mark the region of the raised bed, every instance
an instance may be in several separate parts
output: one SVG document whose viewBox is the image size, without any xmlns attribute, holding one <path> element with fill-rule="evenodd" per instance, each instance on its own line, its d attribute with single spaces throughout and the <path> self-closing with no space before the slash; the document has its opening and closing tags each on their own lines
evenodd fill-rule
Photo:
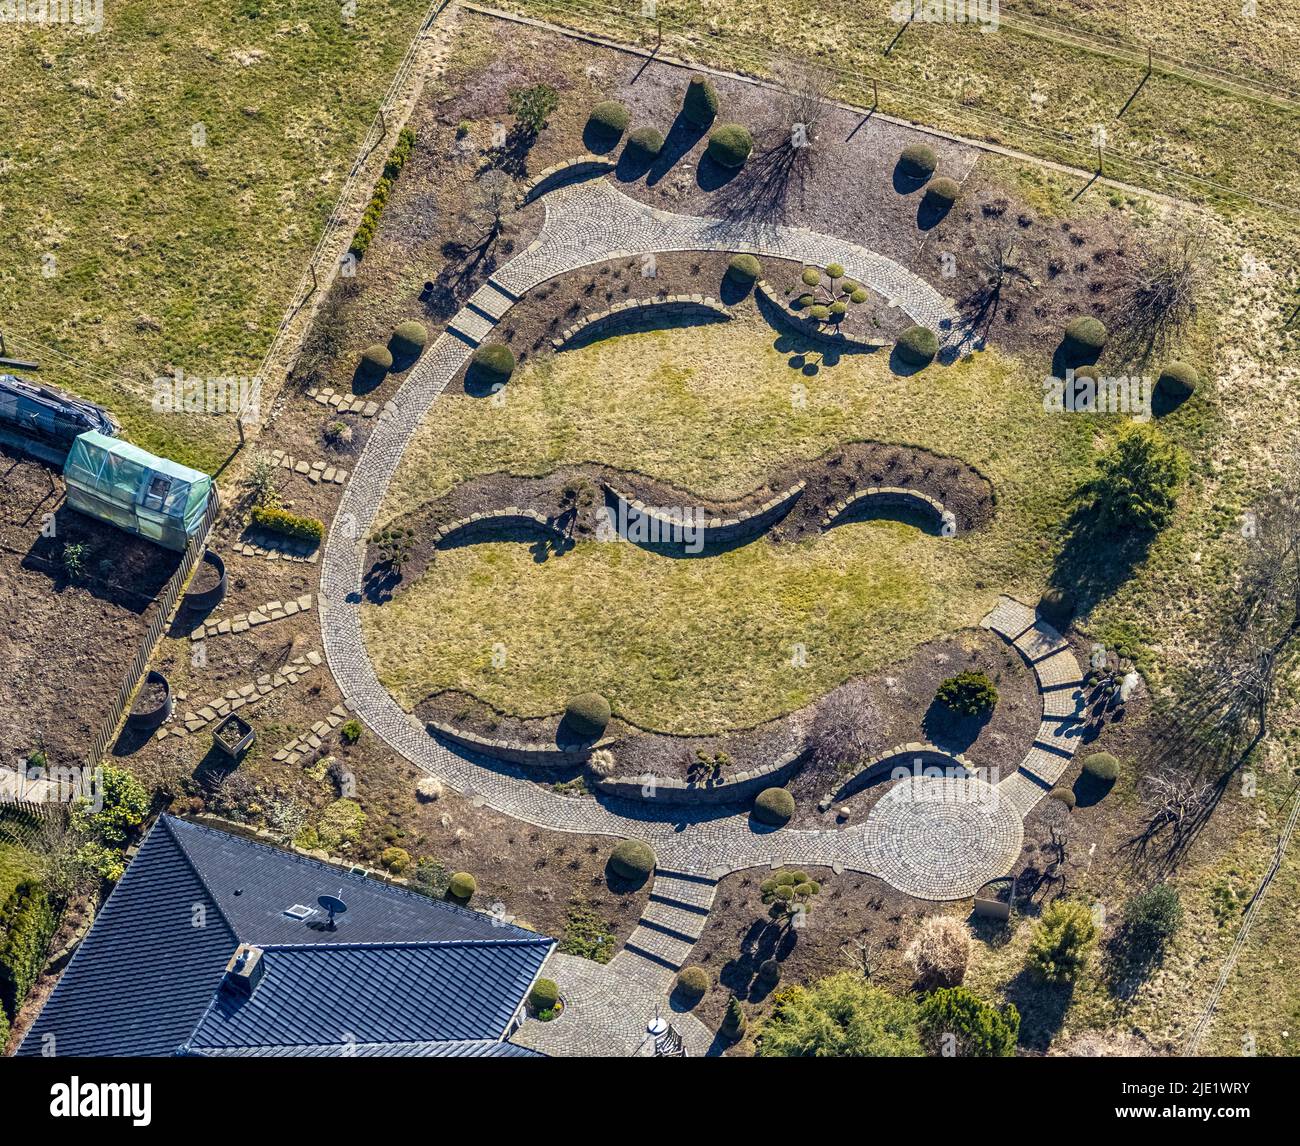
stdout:
<svg viewBox="0 0 1300 1146">
<path fill-rule="evenodd" d="M 147 674 L 135 707 L 125 720 L 126 727 L 137 730 L 150 729 L 156 727 L 169 717 L 173 711 L 174 701 L 168 680 L 163 674 L 155 670 L 150 670 Z"/>
<path fill-rule="evenodd" d="M 237 761 L 255 740 L 255 732 L 251 725 L 239 717 L 237 713 L 231 712 L 213 729 L 213 742 L 218 751 L 233 761 Z"/>
<path fill-rule="evenodd" d="M 218 554 L 209 549 L 205 549 L 200 567 L 191 582 L 191 586 L 202 586 L 196 590 L 192 588 L 183 599 L 182 604 L 185 609 L 198 613 L 211 612 L 225 597 L 228 585 L 226 572 L 223 560 Z"/>
</svg>

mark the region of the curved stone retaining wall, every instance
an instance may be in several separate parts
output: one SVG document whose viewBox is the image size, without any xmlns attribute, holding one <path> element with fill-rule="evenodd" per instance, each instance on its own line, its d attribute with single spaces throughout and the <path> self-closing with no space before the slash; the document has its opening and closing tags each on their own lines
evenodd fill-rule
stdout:
<svg viewBox="0 0 1300 1146">
<path fill-rule="evenodd" d="M 728 518 L 715 517 L 696 521 L 705 545 L 729 543 L 739 539 L 751 537 L 764 532 L 788 513 L 805 488 L 806 482 L 802 480 L 757 508 Z M 666 531 L 672 537 L 672 529 L 681 529 L 681 524 L 669 515 L 621 493 L 606 481 L 605 488 L 615 503 L 621 519 L 629 521 L 645 516 L 648 520 L 653 535 L 663 536 Z"/>
<path fill-rule="evenodd" d="M 813 319 L 790 307 L 784 295 L 762 279 L 755 281 L 754 288 L 758 299 L 776 309 L 787 323 L 809 338 L 831 347 L 877 350 L 892 346 L 892 340 L 874 340 L 838 331 L 826 331 Z"/>
<path fill-rule="evenodd" d="M 836 794 L 836 800 L 844 799 L 856 793 L 873 780 L 897 767 L 905 767 L 910 771 L 919 759 L 921 767 L 960 768 L 974 775 L 976 766 L 972 764 L 963 756 L 946 752 L 929 743 L 917 742 L 894 746 L 865 765 L 853 776 L 843 784 Z"/>
<path fill-rule="evenodd" d="M 727 307 L 713 298 L 699 295 L 672 295 L 667 297 L 636 300 L 626 300 L 616 303 L 606 310 L 587 315 L 552 340 L 553 348 L 560 350 L 582 335 L 603 337 L 626 332 L 669 320 L 684 319 L 715 321 L 729 321 L 733 315 Z"/>
<path fill-rule="evenodd" d="M 822 529 L 828 528 L 844 516 L 865 502 L 885 506 L 901 506 L 921 512 L 934 518 L 937 524 L 949 535 L 956 533 L 956 518 L 939 500 L 916 490 L 897 487 L 870 487 L 858 491 L 832 506 L 827 512 L 822 523 Z"/>
<path fill-rule="evenodd" d="M 450 522 L 437 529 L 431 537 L 435 547 L 455 535 L 496 528 L 521 527 L 540 530 L 562 538 L 565 534 L 543 515 L 535 512 L 517 507 L 508 507 L 501 510 L 476 513 Z"/>
<path fill-rule="evenodd" d="M 566 182 L 573 181 L 589 176 L 604 174 L 614 170 L 616 166 L 616 161 L 588 153 L 571 160 L 556 164 L 545 169 L 525 185 L 521 201 L 525 204 Z"/>
<path fill-rule="evenodd" d="M 583 763 L 594 750 L 613 742 L 607 738 L 593 744 L 572 745 L 534 744 L 488 738 L 439 722 L 430 720 L 425 722 L 428 732 L 439 739 L 476 753 L 526 767 L 557 768 Z"/>
<path fill-rule="evenodd" d="M 710 784 L 692 784 L 680 779 L 647 775 L 639 777 L 624 776 L 603 778 L 595 783 L 596 789 L 603 794 L 629 800 L 658 801 L 670 803 L 706 803 L 723 804 L 748 802 L 764 789 L 784 784 L 794 772 L 804 749 L 800 749 L 788 754 L 769 766 L 745 771 Z"/>
</svg>

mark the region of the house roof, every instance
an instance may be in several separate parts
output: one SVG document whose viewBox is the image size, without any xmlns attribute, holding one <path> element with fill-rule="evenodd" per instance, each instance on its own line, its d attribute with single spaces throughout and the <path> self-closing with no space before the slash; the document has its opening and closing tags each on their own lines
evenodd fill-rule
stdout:
<svg viewBox="0 0 1300 1146">
<path fill-rule="evenodd" d="M 150 831 L 17 1053 L 40 1054 L 51 1039 L 57 1056 L 304 1054 L 501 1055 L 518 1049 L 496 1049 L 555 942 L 497 919 L 206 826 L 164 815 Z M 250 995 L 241 996 L 222 986 L 226 965 L 240 943 L 261 948 L 261 977 Z M 332 931 L 316 901 L 321 894 L 337 895 L 348 905 Z M 313 909 L 305 919 L 285 914 L 297 904 Z"/>
</svg>

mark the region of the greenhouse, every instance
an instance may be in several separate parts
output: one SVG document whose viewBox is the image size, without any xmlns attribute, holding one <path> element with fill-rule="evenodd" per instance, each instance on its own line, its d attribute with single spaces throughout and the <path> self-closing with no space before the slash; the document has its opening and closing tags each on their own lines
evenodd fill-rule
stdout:
<svg viewBox="0 0 1300 1146">
<path fill-rule="evenodd" d="M 90 430 L 76 437 L 63 468 L 70 507 L 173 550 L 185 550 L 190 538 L 200 531 L 213 483 L 210 476 L 167 459 L 157 457 L 125 441 Z"/>
</svg>

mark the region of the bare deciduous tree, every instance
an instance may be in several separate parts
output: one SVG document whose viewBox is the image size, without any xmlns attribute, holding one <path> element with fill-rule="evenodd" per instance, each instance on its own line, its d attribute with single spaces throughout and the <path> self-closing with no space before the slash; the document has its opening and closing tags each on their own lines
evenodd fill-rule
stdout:
<svg viewBox="0 0 1300 1146">
<path fill-rule="evenodd" d="M 818 707 L 811 734 L 812 759 L 815 766 L 833 772 L 855 769 L 870 756 L 874 746 L 873 735 L 880 722 L 867 685 L 861 681 L 852 681 L 828 695 Z"/>
<path fill-rule="evenodd" d="M 1113 313 L 1118 316 L 1117 333 L 1130 350 L 1145 356 L 1165 351 L 1195 316 L 1199 297 L 1207 277 L 1206 264 L 1196 237 L 1190 231 L 1164 226 L 1140 243 L 1132 272 L 1117 297 Z"/>
</svg>

